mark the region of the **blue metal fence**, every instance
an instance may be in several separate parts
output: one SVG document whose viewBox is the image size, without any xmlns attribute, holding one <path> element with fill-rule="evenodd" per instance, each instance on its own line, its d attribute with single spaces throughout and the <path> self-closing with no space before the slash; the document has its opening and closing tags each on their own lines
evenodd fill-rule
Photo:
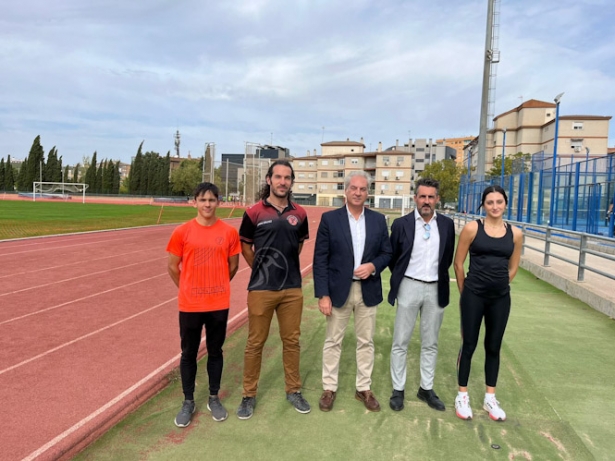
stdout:
<svg viewBox="0 0 615 461">
<path fill-rule="evenodd" d="M 459 190 L 458 211 L 478 214 L 482 191 L 489 185 L 500 185 L 506 190 L 508 197 L 507 219 L 564 229 L 614 237 L 614 212 L 607 217 L 608 208 L 615 200 L 615 155 L 611 154 L 601 157 L 558 166 L 555 170 L 555 191 L 551 189 L 553 171 L 552 164 L 552 157 L 540 152 L 532 156 L 530 170 L 523 172 L 523 164 L 513 164 L 514 174 L 502 177 L 498 175 L 479 182 L 468 176 L 462 176 Z M 549 223 L 550 203 L 554 200 L 553 222 Z"/>
</svg>

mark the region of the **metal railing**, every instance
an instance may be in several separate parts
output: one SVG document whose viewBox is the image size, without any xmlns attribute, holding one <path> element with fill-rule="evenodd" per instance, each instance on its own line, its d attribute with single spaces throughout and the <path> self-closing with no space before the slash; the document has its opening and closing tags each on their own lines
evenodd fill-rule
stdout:
<svg viewBox="0 0 615 461">
<path fill-rule="evenodd" d="M 522 229 L 523 237 L 522 255 L 528 249 L 544 254 L 543 266 L 550 267 L 550 258 L 554 258 L 577 267 L 577 281 L 581 282 L 585 281 L 585 270 L 615 281 L 615 270 L 610 273 L 597 267 L 600 264 L 590 265 L 587 261 L 587 256 L 593 256 L 606 263 L 608 261 L 615 263 L 615 239 L 596 235 L 529 223 L 507 220 L 505 221 Z M 459 229 L 468 222 L 480 217 L 475 215 L 455 213 L 450 215 Z M 552 250 L 555 245 L 577 252 L 578 259 L 574 260 L 564 254 L 559 254 Z M 542 248 L 534 244 L 534 240 L 545 243 Z"/>
</svg>

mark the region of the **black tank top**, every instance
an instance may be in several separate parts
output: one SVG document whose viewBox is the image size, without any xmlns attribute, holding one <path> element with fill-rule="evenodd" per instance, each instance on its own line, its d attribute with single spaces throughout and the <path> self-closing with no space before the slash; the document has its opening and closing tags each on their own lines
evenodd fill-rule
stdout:
<svg viewBox="0 0 615 461">
<path fill-rule="evenodd" d="M 496 238 L 487 235 L 482 221 L 477 219 L 478 226 L 477 233 L 469 248 L 470 258 L 469 270 L 463 288 L 467 288 L 477 295 L 488 297 L 499 297 L 508 293 L 510 289 L 509 284 L 509 261 L 514 249 L 514 242 L 512 228 L 506 223 L 506 232 L 504 236 Z"/>
</svg>

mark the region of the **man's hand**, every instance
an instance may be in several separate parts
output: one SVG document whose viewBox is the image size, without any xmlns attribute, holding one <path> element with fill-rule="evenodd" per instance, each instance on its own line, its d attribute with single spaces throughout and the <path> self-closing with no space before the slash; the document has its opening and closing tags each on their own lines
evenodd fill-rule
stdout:
<svg viewBox="0 0 615 461">
<path fill-rule="evenodd" d="M 373 274 L 376 270 L 375 266 L 374 264 L 370 262 L 371 263 L 366 263 L 362 264 L 359 266 L 357 268 L 354 272 L 354 276 L 359 278 L 363 280 L 366 279 Z"/>
<path fill-rule="evenodd" d="M 319 310 L 326 316 L 330 316 L 332 311 L 332 305 L 331 300 L 329 296 L 324 296 L 319 298 L 318 302 Z"/>
</svg>

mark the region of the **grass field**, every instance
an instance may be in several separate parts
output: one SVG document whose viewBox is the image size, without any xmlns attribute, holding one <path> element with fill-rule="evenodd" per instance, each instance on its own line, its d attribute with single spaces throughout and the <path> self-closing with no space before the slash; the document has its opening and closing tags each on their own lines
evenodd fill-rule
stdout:
<svg viewBox="0 0 615 461">
<path fill-rule="evenodd" d="M 502 363 L 497 396 L 509 416 L 505 423 L 492 422 L 481 408 L 484 393 L 483 352 L 480 346 L 475 354 L 469 385 L 475 416 L 473 421 L 462 421 L 455 416 L 453 403 L 456 392 L 456 358 L 460 340 L 457 290 L 455 289 L 442 326 L 435 389 L 447 406 L 446 412 L 435 412 L 415 397 L 419 382 L 419 334 L 416 330 L 409 348 L 405 410 L 395 413 L 387 406 L 391 390 L 389 358 L 395 309 L 387 304 L 380 304 L 377 318 L 376 359 L 372 388 L 383 406 L 380 413 L 369 413 L 354 397 L 355 372 L 354 333 L 351 323 L 346 334 L 340 370 L 340 386 L 334 408 L 330 413 L 320 412 L 317 407 L 321 389 L 321 365 L 325 326 L 324 318 L 317 309 L 310 277 L 304 290 L 306 303 L 301 335 L 303 392 L 312 406 L 312 412 L 305 416 L 295 412 L 285 400 L 280 341 L 275 320 L 265 350 L 255 414 L 249 421 L 239 421 L 234 414 L 240 401 L 244 349 L 247 331 L 245 325 L 227 340 L 221 397 L 230 414 L 227 421 L 218 424 L 212 420 L 205 404 L 208 393 L 205 362 L 200 362 L 196 396 L 198 410 L 187 429 L 176 428 L 172 422 L 183 401 L 178 374 L 169 375 L 170 386 L 128 417 L 75 459 L 80 460 L 180 460 L 186 459 L 247 460 L 457 460 L 610 460 L 615 452 L 612 429 L 615 425 L 615 357 L 612 346 L 615 340 L 615 322 L 521 269 L 512 286 L 513 308 L 502 351 Z"/>
<path fill-rule="evenodd" d="M 143 226 L 159 224 L 176 223 L 187 221 L 196 215 L 195 208 L 188 206 L 138 205 L 54 202 L 6 201 L 0 201 L 0 240 L 56 234 Z M 244 208 L 218 208 L 217 213 L 220 218 L 242 217 Z"/>
</svg>

